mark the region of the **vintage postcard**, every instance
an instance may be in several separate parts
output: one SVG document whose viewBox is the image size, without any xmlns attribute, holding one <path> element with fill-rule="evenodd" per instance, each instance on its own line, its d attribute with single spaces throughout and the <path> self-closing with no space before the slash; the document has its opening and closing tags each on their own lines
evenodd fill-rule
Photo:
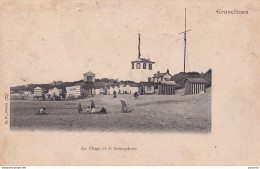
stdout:
<svg viewBox="0 0 260 169">
<path fill-rule="evenodd" d="M 166 165 L 237 165 L 260 166 L 260 107 L 258 106 L 260 93 L 259 86 L 260 72 L 259 68 L 260 40 L 260 2 L 255 0 L 249 1 L 230 0 L 224 1 L 139 0 L 74 0 L 70 1 L 52 0 L 48 1 L 14 0 L 5 0 L 0 2 L 1 11 L 0 42 L 1 105 L 0 110 L 0 165 L 26 166 L 33 165 Z"/>
</svg>

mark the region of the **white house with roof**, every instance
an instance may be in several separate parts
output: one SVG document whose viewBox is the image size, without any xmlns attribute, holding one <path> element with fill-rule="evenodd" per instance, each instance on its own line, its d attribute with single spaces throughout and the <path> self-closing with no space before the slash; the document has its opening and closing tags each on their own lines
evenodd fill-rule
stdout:
<svg viewBox="0 0 260 169">
<path fill-rule="evenodd" d="M 111 85 L 109 88 L 109 93 L 112 94 L 113 94 L 114 90 L 118 95 L 120 90 L 121 93 L 120 86 L 119 84 L 113 84 L 115 85 Z"/>
<path fill-rule="evenodd" d="M 136 60 L 132 61 L 131 62 L 131 80 L 135 82 L 148 82 L 148 78 L 154 77 L 153 76 L 153 65 L 156 63 L 150 60 L 151 59 L 146 59 L 141 57 L 140 46 L 140 32 L 139 34 L 138 52 L 138 58 Z"/>
<path fill-rule="evenodd" d="M 103 94 L 105 95 L 110 94 L 110 85 L 111 85 L 110 83 L 102 82 L 94 82 L 93 85 L 94 93 L 92 93 L 97 95 L 99 94 Z"/>
<path fill-rule="evenodd" d="M 121 94 L 123 94 L 125 91 L 125 87 L 126 85 L 125 84 L 121 84 L 119 85 L 120 93 Z"/>
<path fill-rule="evenodd" d="M 156 83 L 167 81 L 171 81 L 170 80 L 172 76 L 169 72 L 169 69 L 166 69 L 168 70 L 164 73 L 160 73 L 159 71 L 155 74 L 153 75 L 152 80 L 155 84 Z"/>
<path fill-rule="evenodd" d="M 103 87 L 100 86 L 94 89 L 95 96 L 96 95 L 103 94 L 104 90 Z"/>
<path fill-rule="evenodd" d="M 125 88 L 125 92 L 128 94 L 132 94 L 136 92 L 138 92 L 139 88 L 139 85 L 135 83 L 129 83 L 127 84 L 126 84 Z"/>
</svg>

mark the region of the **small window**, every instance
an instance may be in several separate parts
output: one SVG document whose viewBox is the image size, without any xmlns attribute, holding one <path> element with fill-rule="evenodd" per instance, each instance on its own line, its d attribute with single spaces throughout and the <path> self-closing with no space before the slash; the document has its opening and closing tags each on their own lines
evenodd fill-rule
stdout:
<svg viewBox="0 0 260 169">
<path fill-rule="evenodd" d="M 143 69 L 146 69 L 146 63 L 143 63 Z"/>
<path fill-rule="evenodd" d="M 149 70 L 152 70 L 152 64 L 149 64 Z"/>
<path fill-rule="evenodd" d="M 132 63 L 132 69 L 134 69 L 134 63 Z"/>
<path fill-rule="evenodd" d="M 136 65 L 136 69 L 140 69 L 140 63 L 137 63 Z"/>
</svg>

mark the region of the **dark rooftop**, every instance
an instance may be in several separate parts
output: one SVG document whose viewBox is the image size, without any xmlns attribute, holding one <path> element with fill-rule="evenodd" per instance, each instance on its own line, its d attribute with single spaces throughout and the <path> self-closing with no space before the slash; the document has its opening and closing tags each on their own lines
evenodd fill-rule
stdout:
<svg viewBox="0 0 260 169">
<path fill-rule="evenodd" d="M 207 83 L 207 81 L 203 78 L 187 78 L 186 80 L 192 83 Z"/>
<path fill-rule="evenodd" d="M 150 59 L 140 58 L 135 59 L 137 60 L 130 62 L 133 63 L 141 63 L 139 62 L 146 63 L 153 63 L 151 64 L 155 63 L 155 62 L 148 60 Z"/>
</svg>

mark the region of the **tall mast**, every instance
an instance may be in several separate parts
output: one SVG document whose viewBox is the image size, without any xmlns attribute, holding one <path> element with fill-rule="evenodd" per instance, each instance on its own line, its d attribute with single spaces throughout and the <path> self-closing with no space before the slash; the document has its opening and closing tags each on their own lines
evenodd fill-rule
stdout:
<svg viewBox="0 0 260 169">
<path fill-rule="evenodd" d="M 186 7 L 185 9 L 185 24 L 184 37 L 184 74 L 185 72 L 185 68 L 186 54 Z"/>
<path fill-rule="evenodd" d="M 179 34 L 183 34 L 182 33 L 184 34 L 184 72 L 185 74 L 185 69 L 186 55 L 186 41 L 187 41 L 186 37 L 186 33 L 191 30 L 186 30 L 186 7 L 185 9 L 185 27 L 184 32 L 183 32 Z"/>
<path fill-rule="evenodd" d="M 139 35 L 138 42 L 138 58 L 142 57 L 141 56 L 140 47 L 140 33 L 137 34 Z"/>
</svg>

